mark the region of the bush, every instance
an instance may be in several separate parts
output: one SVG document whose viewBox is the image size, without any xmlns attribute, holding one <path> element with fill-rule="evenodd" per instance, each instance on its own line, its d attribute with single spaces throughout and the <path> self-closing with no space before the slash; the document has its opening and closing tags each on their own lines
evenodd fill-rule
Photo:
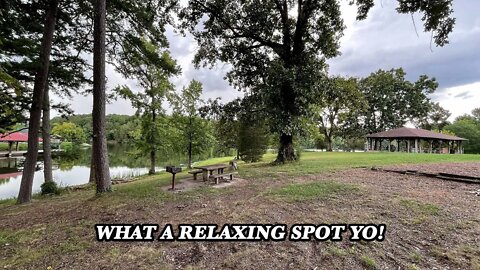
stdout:
<svg viewBox="0 0 480 270">
<path fill-rule="evenodd" d="M 60 193 L 60 189 L 57 184 L 56 182 L 52 181 L 46 181 L 48 182 L 44 182 L 41 186 L 41 194 L 44 195 L 52 194 L 59 195 Z"/>
</svg>

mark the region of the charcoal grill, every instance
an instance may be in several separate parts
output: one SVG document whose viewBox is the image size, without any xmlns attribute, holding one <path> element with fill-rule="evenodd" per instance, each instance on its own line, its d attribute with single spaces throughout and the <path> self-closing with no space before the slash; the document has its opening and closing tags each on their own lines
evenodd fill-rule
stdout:
<svg viewBox="0 0 480 270">
<path fill-rule="evenodd" d="M 178 173 L 182 172 L 182 168 L 181 167 L 171 166 L 167 166 L 166 169 L 166 171 L 172 174 L 172 185 L 171 190 L 175 190 L 175 175 Z"/>
</svg>

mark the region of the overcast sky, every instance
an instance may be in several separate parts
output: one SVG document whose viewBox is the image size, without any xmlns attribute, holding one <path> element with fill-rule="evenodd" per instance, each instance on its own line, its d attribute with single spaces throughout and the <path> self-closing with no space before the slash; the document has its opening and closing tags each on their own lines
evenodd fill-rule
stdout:
<svg viewBox="0 0 480 270">
<path fill-rule="evenodd" d="M 480 105 L 480 1 L 462 0 L 454 0 L 454 17 L 456 17 L 456 24 L 453 32 L 450 36 L 450 43 L 443 47 L 430 46 L 431 33 L 424 33 L 419 13 L 413 17 L 418 31 L 418 37 L 410 15 L 403 15 L 395 13 L 396 0 L 379 0 L 365 21 L 355 22 L 355 7 L 343 5 L 342 12 L 347 28 L 341 41 L 341 56 L 328 61 L 330 66 L 330 74 L 363 77 L 379 69 L 387 69 L 403 67 L 407 74 L 407 78 L 413 81 L 423 74 L 436 78 L 440 85 L 436 93 L 430 97 L 452 113 L 452 118 L 469 112 Z M 182 67 L 182 75 L 171 80 L 180 89 L 193 79 L 201 81 L 204 87 L 204 99 L 220 97 L 225 103 L 243 94 L 231 88 L 224 77 L 229 65 L 220 65 L 214 69 L 195 69 L 191 63 L 197 47 L 191 36 L 184 37 L 176 34 L 170 28 L 167 33 L 170 43 L 170 51 L 172 55 Z M 90 113 L 92 108 L 92 97 L 75 96 L 69 103 L 76 114 Z M 119 100 L 107 105 L 107 113 L 126 114 L 133 114 L 134 110 L 127 101 Z M 108 87 L 112 88 L 120 84 L 126 84 L 135 89 L 135 82 L 125 80 L 110 67 L 107 67 Z"/>
</svg>

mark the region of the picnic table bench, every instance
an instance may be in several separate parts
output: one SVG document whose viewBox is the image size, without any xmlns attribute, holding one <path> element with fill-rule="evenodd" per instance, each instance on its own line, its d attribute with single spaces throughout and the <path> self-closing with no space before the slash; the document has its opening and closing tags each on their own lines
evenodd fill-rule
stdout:
<svg viewBox="0 0 480 270">
<path fill-rule="evenodd" d="M 203 181 L 208 181 L 209 175 L 212 176 L 214 175 L 213 173 L 215 171 L 217 171 L 217 174 L 215 174 L 215 176 L 217 176 L 217 178 L 216 182 L 218 182 L 218 178 L 220 178 L 219 174 L 220 175 L 224 174 L 224 170 L 230 166 L 226 164 L 214 164 L 212 165 L 202 166 L 198 166 L 194 167 L 195 169 L 200 170 L 201 170 L 202 174 Z M 197 172 L 196 171 L 192 171 L 192 173 L 193 175 L 193 172 Z"/>
<path fill-rule="evenodd" d="M 209 178 L 214 179 L 216 185 L 217 184 L 219 183 L 219 178 L 229 177 L 230 181 L 233 180 L 233 176 L 234 172 L 226 172 L 228 173 L 217 174 L 213 174 L 209 176 Z"/>
<path fill-rule="evenodd" d="M 188 173 L 193 175 L 193 179 L 196 180 L 197 180 L 197 174 L 202 173 L 202 170 L 200 169 L 196 169 L 198 170 L 189 171 Z"/>
</svg>

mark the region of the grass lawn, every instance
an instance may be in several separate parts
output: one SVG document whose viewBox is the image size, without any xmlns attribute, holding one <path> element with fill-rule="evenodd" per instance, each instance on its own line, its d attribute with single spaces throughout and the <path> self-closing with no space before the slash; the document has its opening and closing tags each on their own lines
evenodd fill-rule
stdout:
<svg viewBox="0 0 480 270">
<path fill-rule="evenodd" d="M 15 206 L 14 200 L 0 201 L 0 267 L 7 269 L 45 269 L 50 266 L 54 269 L 64 268 L 73 269 L 200 269 L 206 268 L 279 269 L 422 269 L 435 267 L 439 269 L 480 269 L 480 247 L 478 243 L 480 232 L 480 198 L 470 193 L 480 186 L 413 176 L 375 172 L 361 167 L 409 164 L 425 164 L 447 168 L 455 163 L 480 171 L 480 155 L 452 155 L 385 153 L 323 153 L 304 152 L 299 162 L 276 166 L 269 165 L 275 158 L 274 154 L 266 154 L 262 162 L 250 164 L 240 163 L 238 184 L 223 188 L 208 186 L 175 194 L 165 190 L 172 178 L 168 173 L 139 177 L 137 181 L 113 186 L 113 193 L 96 196 L 93 188 L 66 192 L 58 196 L 48 197 L 36 196 L 32 204 Z M 387 225 L 385 241 L 353 243 L 347 240 L 340 242 L 200 242 L 96 242 L 93 225 L 98 223 L 150 223 L 162 225 L 169 224 L 207 224 L 284 223 L 288 225 L 303 223 L 370 223 Z M 199 162 L 194 165 L 226 163 L 233 157 L 225 157 Z M 185 170 L 176 176 L 180 182 L 190 176 Z"/>
</svg>

